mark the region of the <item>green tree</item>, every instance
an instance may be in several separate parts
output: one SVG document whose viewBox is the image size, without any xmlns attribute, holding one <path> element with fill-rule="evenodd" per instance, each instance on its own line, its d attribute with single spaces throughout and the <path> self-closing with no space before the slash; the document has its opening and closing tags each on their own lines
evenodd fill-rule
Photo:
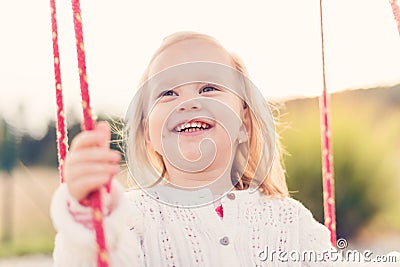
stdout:
<svg viewBox="0 0 400 267">
<path fill-rule="evenodd" d="M 384 209 L 390 201 L 395 201 L 395 191 L 390 189 L 395 187 L 398 167 L 395 163 L 396 149 L 393 145 L 394 136 L 400 134 L 400 126 L 391 119 L 389 114 L 397 114 L 392 105 L 386 105 L 387 101 L 393 102 L 393 98 L 386 99 L 385 94 L 393 95 L 393 91 L 387 91 L 380 89 L 372 92 L 363 91 L 349 92 L 332 96 L 331 107 L 331 129 L 334 161 L 337 229 L 338 236 L 350 238 L 357 234 L 357 230 L 364 226 Z M 320 121 L 317 98 L 296 100 L 287 102 L 284 118 L 284 122 L 289 126 L 282 133 L 283 143 L 289 155 L 285 157 L 289 189 L 293 191 L 292 196 L 303 202 L 320 222 L 323 222 L 323 210 L 321 152 Z"/>
</svg>

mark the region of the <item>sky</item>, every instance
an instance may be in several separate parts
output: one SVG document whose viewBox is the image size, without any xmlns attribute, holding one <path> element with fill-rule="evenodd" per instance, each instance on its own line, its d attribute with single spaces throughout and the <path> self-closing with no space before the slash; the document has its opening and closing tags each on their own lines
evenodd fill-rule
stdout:
<svg viewBox="0 0 400 267">
<path fill-rule="evenodd" d="M 322 89 L 322 75 L 319 0 L 258 0 L 240 1 L 217 0 L 187 1 L 177 0 L 161 1 L 149 0 L 145 1 L 121 0 L 107 1 L 103 0 L 89 1 L 81 0 L 89 88 L 94 113 L 104 113 L 108 116 L 123 116 L 135 92 L 140 77 L 153 53 L 158 47 L 164 37 L 174 32 L 185 30 L 202 32 L 215 37 L 229 50 L 237 54 L 244 60 L 252 80 L 267 98 L 278 99 L 302 96 L 318 96 Z M 23 127 L 40 136 L 49 119 L 55 119 L 55 95 L 50 12 L 49 1 L 38 1 L 26 0 L 12 1 L 0 0 L 0 114 L 17 127 Z M 400 82 L 400 38 L 388 0 L 337 0 L 323 1 L 327 89 L 332 92 L 354 88 L 396 84 Z M 79 115 L 80 98 L 75 42 L 70 1 L 58 0 L 57 5 L 61 69 L 67 114 L 73 113 Z"/>
</svg>

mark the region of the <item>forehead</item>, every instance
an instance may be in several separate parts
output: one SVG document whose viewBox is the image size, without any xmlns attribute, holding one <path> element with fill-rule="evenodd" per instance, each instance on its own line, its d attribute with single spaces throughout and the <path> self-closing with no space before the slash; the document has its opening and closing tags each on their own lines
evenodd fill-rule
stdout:
<svg viewBox="0 0 400 267">
<path fill-rule="evenodd" d="M 218 45 L 208 40 L 200 39 L 188 39 L 180 41 L 169 46 L 162 51 L 152 63 L 149 70 L 149 77 L 169 67 L 184 63 L 198 61 L 208 61 L 222 64 L 230 66 L 234 68 L 233 62 L 231 57 L 228 52 Z"/>
</svg>

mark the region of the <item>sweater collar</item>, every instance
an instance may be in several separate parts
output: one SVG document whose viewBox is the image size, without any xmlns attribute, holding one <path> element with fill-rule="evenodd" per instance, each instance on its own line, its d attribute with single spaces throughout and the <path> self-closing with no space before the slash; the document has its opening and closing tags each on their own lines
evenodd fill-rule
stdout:
<svg viewBox="0 0 400 267">
<path fill-rule="evenodd" d="M 244 198 L 248 199 L 249 198 L 260 194 L 259 191 L 249 190 L 238 190 L 234 189 L 223 193 L 223 194 L 214 195 L 209 188 L 204 188 L 192 190 L 185 189 L 173 186 L 168 184 L 166 185 L 159 185 L 149 189 L 146 189 L 147 193 L 153 198 L 168 205 L 173 206 L 184 207 L 182 208 L 199 207 L 208 205 L 216 201 L 220 201 L 230 197 L 234 195 L 236 200 L 241 200 Z"/>
</svg>

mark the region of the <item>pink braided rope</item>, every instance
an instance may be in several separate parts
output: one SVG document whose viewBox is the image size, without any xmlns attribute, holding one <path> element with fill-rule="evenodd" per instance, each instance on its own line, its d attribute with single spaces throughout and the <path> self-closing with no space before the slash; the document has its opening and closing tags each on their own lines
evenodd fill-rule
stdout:
<svg viewBox="0 0 400 267">
<path fill-rule="evenodd" d="M 324 213 L 324 217 L 325 225 L 331 233 L 331 242 L 333 246 L 336 246 L 336 224 L 335 205 L 334 184 L 333 161 L 330 136 L 328 106 L 328 100 L 329 102 L 327 91 L 325 73 L 325 59 L 323 27 L 322 4 L 322 0 L 320 0 L 320 20 L 321 34 L 322 56 L 323 80 L 323 91 L 320 100 L 321 135 L 322 151 L 323 180 Z"/>
<path fill-rule="evenodd" d="M 399 7 L 397 1 L 398 0 L 389 0 L 389 1 L 391 5 L 395 20 L 396 20 L 398 31 L 400 35 L 400 12 Z"/>
<path fill-rule="evenodd" d="M 63 166 L 68 147 L 66 124 L 63 100 L 61 78 L 57 28 L 56 11 L 56 7 L 55 0 L 50 0 L 51 10 L 52 32 L 53 46 L 56 93 L 57 113 L 57 133 L 58 153 L 61 182 L 64 182 Z M 90 101 L 88 89 L 84 48 L 82 28 L 79 0 L 72 0 L 72 6 L 74 18 L 74 24 L 78 57 L 78 64 L 80 79 L 82 102 L 84 117 L 84 130 L 93 130 L 95 123 L 92 117 L 92 111 L 90 105 Z M 102 207 L 100 193 L 99 191 L 94 191 L 89 197 L 89 202 L 92 208 L 92 220 L 96 235 L 96 240 L 98 245 L 97 258 L 97 266 L 102 267 L 108 267 L 108 253 L 104 236 Z"/>
<path fill-rule="evenodd" d="M 66 123 L 66 119 L 64 109 L 63 97 L 62 88 L 61 78 L 60 63 L 58 41 L 58 36 L 56 14 L 56 9 L 55 0 L 50 0 L 51 12 L 52 34 L 53 47 L 54 63 L 55 83 L 56 93 L 57 115 L 57 135 L 58 157 L 59 164 L 60 180 L 62 184 L 64 181 L 64 175 L 63 168 L 68 148 L 68 140 Z"/>
<path fill-rule="evenodd" d="M 78 58 L 78 67 L 79 71 L 82 102 L 84 121 L 84 130 L 93 130 L 95 123 L 92 116 L 92 110 L 90 104 L 87 79 L 86 68 L 85 54 L 83 36 L 81 12 L 79 0 L 72 0 L 72 4 L 74 25 Z M 89 198 L 93 213 L 93 223 L 96 235 L 96 240 L 98 245 L 97 258 L 97 265 L 100 267 L 108 267 L 108 253 L 105 240 L 103 225 L 103 216 L 100 192 L 95 190 L 89 197 Z"/>
<path fill-rule="evenodd" d="M 84 47 L 82 25 L 82 21 L 79 0 L 72 0 L 73 17 L 75 33 L 77 50 L 78 60 L 78 64 L 80 80 L 81 91 L 82 103 L 84 119 L 84 130 L 93 130 L 95 125 L 94 121 L 92 117 L 92 110 L 91 110 L 86 71 L 85 52 Z"/>
</svg>

